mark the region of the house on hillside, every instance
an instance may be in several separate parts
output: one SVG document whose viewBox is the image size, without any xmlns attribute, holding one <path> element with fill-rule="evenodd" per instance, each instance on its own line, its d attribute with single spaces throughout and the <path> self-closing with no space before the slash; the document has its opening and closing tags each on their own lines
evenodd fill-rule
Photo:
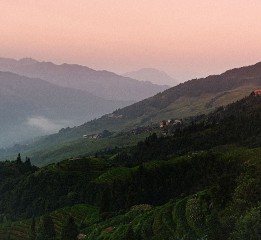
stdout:
<svg viewBox="0 0 261 240">
<path fill-rule="evenodd" d="M 160 123 L 160 128 L 162 128 L 166 126 L 167 124 L 168 123 L 164 120 L 163 119 Z"/>
<path fill-rule="evenodd" d="M 257 90 L 255 90 L 250 94 L 256 96 L 261 95 L 261 89 Z"/>
<path fill-rule="evenodd" d="M 80 233 L 79 235 L 78 233 L 77 239 L 85 239 L 87 235 L 86 235 L 82 233 Z"/>
<path fill-rule="evenodd" d="M 97 139 L 101 138 L 101 135 L 99 134 L 92 134 L 94 135 L 90 135 L 89 138 L 90 139 Z"/>
<path fill-rule="evenodd" d="M 160 128 L 162 128 L 166 126 L 173 126 L 183 123 L 179 120 L 176 120 L 170 119 L 166 121 L 164 120 L 163 119 L 160 123 Z"/>
<path fill-rule="evenodd" d="M 167 125 L 171 126 L 174 125 L 174 120 L 173 119 L 170 119 L 167 121 Z"/>
<path fill-rule="evenodd" d="M 174 125 L 177 125 L 182 124 L 182 121 L 180 120 L 175 120 L 174 123 Z"/>
<path fill-rule="evenodd" d="M 91 139 L 89 140 L 94 139 L 98 139 L 102 137 L 101 134 L 93 134 L 89 135 L 83 135 L 83 138 L 86 139 Z"/>
</svg>

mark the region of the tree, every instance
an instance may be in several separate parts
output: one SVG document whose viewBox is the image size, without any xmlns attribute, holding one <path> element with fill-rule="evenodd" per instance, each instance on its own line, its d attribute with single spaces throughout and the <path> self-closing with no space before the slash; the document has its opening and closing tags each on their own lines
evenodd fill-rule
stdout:
<svg viewBox="0 0 261 240">
<path fill-rule="evenodd" d="M 19 152 L 16 160 L 17 163 L 22 163 L 21 156 Z"/>
<path fill-rule="evenodd" d="M 26 157 L 25 163 L 27 166 L 31 166 L 31 162 L 29 157 Z"/>
<path fill-rule="evenodd" d="M 73 217 L 71 216 L 70 216 L 67 221 L 67 222 L 64 226 L 62 230 L 61 236 L 61 240 L 77 240 L 77 237 L 79 233 L 78 228 L 75 222 Z"/>
<path fill-rule="evenodd" d="M 45 215 L 42 220 L 39 231 L 37 238 L 37 240 L 55 240 L 56 233 L 55 232 L 54 224 L 52 219 L 49 215 Z"/>
</svg>

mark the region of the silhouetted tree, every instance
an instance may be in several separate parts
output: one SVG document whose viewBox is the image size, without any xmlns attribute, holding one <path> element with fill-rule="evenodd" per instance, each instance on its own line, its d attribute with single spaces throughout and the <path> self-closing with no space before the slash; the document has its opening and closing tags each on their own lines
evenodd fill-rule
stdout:
<svg viewBox="0 0 261 240">
<path fill-rule="evenodd" d="M 21 156 L 19 152 L 16 160 L 17 163 L 22 163 Z"/>
<path fill-rule="evenodd" d="M 27 166 L 31 166 L 31 162 L 29 157 L 26 157 L 25 163 Z"/>
</svg>

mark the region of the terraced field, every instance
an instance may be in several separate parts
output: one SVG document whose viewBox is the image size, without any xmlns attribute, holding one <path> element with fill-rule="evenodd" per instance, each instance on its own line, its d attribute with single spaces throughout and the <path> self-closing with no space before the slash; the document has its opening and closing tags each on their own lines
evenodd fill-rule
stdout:
<svg viewBox="0 0 261 240">
<path fill-rule="evenodd" d="M 63 226 L 66 222 L 69 216 L 73 217 L 77 225 L 82 227 L 91 225 L 98 221 L 99 217 L 98 216 L 98 208 L 89 205 L 79 204 L 81 205 L 76 205 L 72 207 L 68 207 L 57 210 L 51 213 L 50 215 L 52 218 L 55 226 L 56 234 L 59 237 L 61 233 Z M 27 220 L 17 222 L 7 223 L 0 225 L 0 240 L 30 240 L 32 218 Z M 36 229 L 38 229 L 40 221 L 40 218 L 36 218 Z"/>
<path fill-rule="evenodd" d="M 96 225 L 96 228 L 89 229 L 85 229 L 86 239 L 90 240 L 97 239 L 125 239 L 127 234 L 132 234 L 134 238 L 140 236 L 144 239 L 149 240 L 164 239 L 183 239 L 182 237 L 186 237 L 185 239 L 199 239 L 204 237 L 207 233 L 201 230 L 203 228 L 207 229 L 207 223 L 206 219 L 208 213 L 204 213 L 204 205 L 206 202 L 203 198 L 208 195 L 205 191 L 196 195 L 192 195 L 184 199 L 175 201 L 173 200 L 162 206 L 158 207 L 153 207 L 145 204 L 134 206 L 129 212 L 109 219 Z M 178 238 L 173 238 L 174 235 Z"/>
</svg>

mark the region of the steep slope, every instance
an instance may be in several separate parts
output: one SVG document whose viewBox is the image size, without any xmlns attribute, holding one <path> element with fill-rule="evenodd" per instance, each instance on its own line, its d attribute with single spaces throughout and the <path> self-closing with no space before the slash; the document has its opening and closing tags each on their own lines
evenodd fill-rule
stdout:
<svg viewBox="0 0 261 240">
<path fill-rule="evenodd" d="M 153 115 L 152 113 L 153 111 L 157 112 L 168 108 L 172 103 L 173 105 L 180 100 L 192 99 L 196 100 L 199 98 L 210 97 L 209 101 L 207 102 L 205 106 L 202 106 L 205 111 L 212 108 L 219 100 L 223 98 L 227 95 L 231 95 L 233 90 L 234 92 L 238 89 L 249 88 L 255 89 L 255 86 L 261 86 L 261 62 L 255 65 L 241 68 L 237 69 L 230 70 L 220 75 L 210 76 L 206 78 L 196 79 L 191 80 L 158 94 L 153 97 L 149 98 L 137 103 L 115 112 L 115 115 L 121 115 L 125 118 L 135 118 L 144 116 L 149 115 Z"/>
<path fill-rule="evenodd" d="M 81 149 L 81 154 L 97 151 L 96 145 L 85 141 L 82 137 L 83 135 L 99 133 L 106 129 L 112 131 L 118 132 L 124 129 L 131 129 L 134 127 L 146 126 L 152 123 L 157 123 L 163 119 L 168 119 L 173 118 L 180 119 L 195 115 L 208 113 L 220 106 L 225 105 L 249 95 L 253 90 L 261 87 L 261 62 L 255 65 L 231 70 L 216 76 L 210 76 L 206 78 L 191 80 L 177 86 L 169 89 L 152 97 L 113 112 L 112 114 L 108 114 L 96 120 L 88 122 L 78 127 L 64 129 L 57 134 L 51 135 L 25 147 L 21 146 L 11 149 L 5 152 L 1 151 L 1 158 L 11 155 L 15 155 L 18 151 L 22 151 L 31 156 L 42 156 L 41 160 L 48 159 L 52 161 L 61 154 L 68 154 L 75 149 Z M 98 141 L 99 149 L 110 147 L 110 142 L 117 143 L 117 147 L 132 143 L 118 137 L 117 141 L 109 139 L 105 141 Z M 141 139 L 136 138 L 136 141 Z"/>
<path fill-rule="evenodd" d="M 150 81 L 156 84 L 165 84 L 170 86 L 174 86 L 178 84 L 177 80 L 176 80 L 163 71 L 153 68 L 143 68 L 136 71 L 128 72 L 122 75 L 124 76 L 132 78 L 143 81 Z"/>
<path fill-rule="evenodd" d="M 97 96 L 107 99 L 129 101 L 137 101 L 151 96 L 168 88 L 167 86 L 162 86 L 153 84 L 150 82 L 140 81 L 126 77 L 121 76 L 107 71 L 97 71 L 87 67 L 74 64 L 67 64 L 57 65 L 50 62 L 39 62 L 33 59 L 28 58 L 17 61 L 12 59 L 0 58 L 0 70 L 13 72 L 22 75 L 35 78 L 39 78 L 61 86 L 73 88 L 87 91 Z"/>
<path fill-rule="evenodd" d="M 0 168 L 3 178 L 0 184 L 0 235 L 4 239 L 8 239 L 8 233 L 15 239 L 28 239 L 32 232 L 31 219 L 23 220 L 32 216 L 36 217 L 36 230 L 41 229 L 38 216 L 49 213 L 55 224 L 55 229 L 58 237 L 66 219 L 71 214 L 79 225 L 80 232 L 85 234 L 87 239 L 220 239 L 228 240 L 233 239 L 258 239 L 261 227 L 260 220 L 260 214 L 261 180 L 260 176 L 261 136 L 261 96 L 250 96 L 205 116 L 194 117 L 191 122 L 180 131 L 176 131 L 174 135 L 168 137 L 158 138 L 153 135 L 131 148 L 120 150 L 116 155 L 109 151 L 100 157 L 73 158 L 38 169 L 34 167 L 28 162 L 18 161 L 1 163 Z M 178 151 L 187 143 L 183 152 Z M 127 155 L 136 157 L 133 160 Z M 124 154 L 127 149 L 128 155 Z M 15 174 L 11 177 L 10 172 Z"/>
<path fill-rule="evenodd" d="M 225 105 L 249 95 L 254 90 L 261 87 L 261 63 L 257 63 L 256 65 L 230 70 L 220 75 L 210 76 L 206 78 L 190 80 L 184 83 L 180 84 L 154 96 L 124 108 L 117 110 L 111 114 L 108 114 L 95 121 L 88 122 L 74 129 L 68 130 L 67 134 L 78 136 L 91 132 L 101 131 L 105 129 L 114 130 L 116 131 L 128 127 L 147 125 L 153 122 L 158 122 L 164 119 L 174 118 L 178 119 L 195 115 L 207 113 L 215 109 L 220 106 Z"/>
<path fill-rule="evenodd" d="M 117 101 L 111 101 L 100 98 L 84 91 L 57 86 L 43 80 L 24 77 L 8 72 L 0 72 L 0 129 L 1 133 L 0 140 L 0 145 L 6 145 L 26 139 L 44 134 L 49 134 L 54 132 L 63 127 L 72 126 L 76 125 L 84 121 L 93 119 L 122 106 L 126 106 L 129 102 Z"/>
<path fill-rule="evenodd" d="M 61 230 L 69 216 L 73 216 L 75 221 L 78 225 L 80 232 L 85 234 L 86 239 L 129 239 L 181 239 L 185 237 L 189 239 L 250 239 L 258 239 L 260 231 L 260 171 L 260 161 L 256 161 L 256 155 L 261 154 L 260 149 L 239 149 L 226 146 L 226 152 L 219 150 L 205 152 L 192 156 L 185 156 L 178 158 L 173 158 L 167 161 L 155 161 L 147 163 L 135 168 L 114 168 L 96 178 L 92 184 L 94 187 L 85 196 L 97 195 L 99 199 L 93 198 L 95 202 L 104 199 L 101 203 L 96 202 L 96 207 L 85 204 L 80 204 L 73 205 L 72 200 L 80 201 L 76 196 L 80 192 L 85 191 L 86 186 L 82 184 L 83 189 L 73 188 L 65 191 L 62 200 L 67 206 L 50 213 L 51 209 L 45 210 L 53 219 L 58 240 Z M 0 238 L 4 240 L 13 239 L 31 239 L 32 227 L 32 219 L 23 220 L 5 223 L 12 216 L 3 212 L 0 222 Z M 27 180 L 19 180 L 25 185 L 20 194 L 26 191 L 26 187 L 33 185 L 33 180 L 38 181 L 46 176 L 50 179 L 54 178 L 57 170 L 55 166 L 49 175 L 46 169 L 29 176 Z M 62 180 L 55 181 L 56 185 L 61 181 L 66 188 L 70 181 L 64 183 L 63 178 L 70 175 L 65 167 Z M 128 197 L 124 210 L 119 208 L 118 204 L 124 201 Z M 48 189 L 48 199 L 53 191 L 57 192 L 57 185 L 52 189 Z M 40 228 L 40 218 L 36 217 L 36 230 Z M 154 201 L 164 200 L 158 205 L 148 204 Z M 28 202 L 28 214 L 33 207 L 32 203 Z M 50 202 L 44 198 L 39 201 L 49 203 Z M 242 237 L 228 238 L 238 234 Z M 54 198 L 51 202 L 56 203 L 58 199 Z M 73 163 L 79 168 L 77 160 Z M 87 173 L 93 167 L 89 166 Z M 47 189 L 46 183 L 42 189 Z M 34 196 L 31 200 L 36 201 Z M 29 192 L 23 196 L 28 196 Z"/>
</svg>

